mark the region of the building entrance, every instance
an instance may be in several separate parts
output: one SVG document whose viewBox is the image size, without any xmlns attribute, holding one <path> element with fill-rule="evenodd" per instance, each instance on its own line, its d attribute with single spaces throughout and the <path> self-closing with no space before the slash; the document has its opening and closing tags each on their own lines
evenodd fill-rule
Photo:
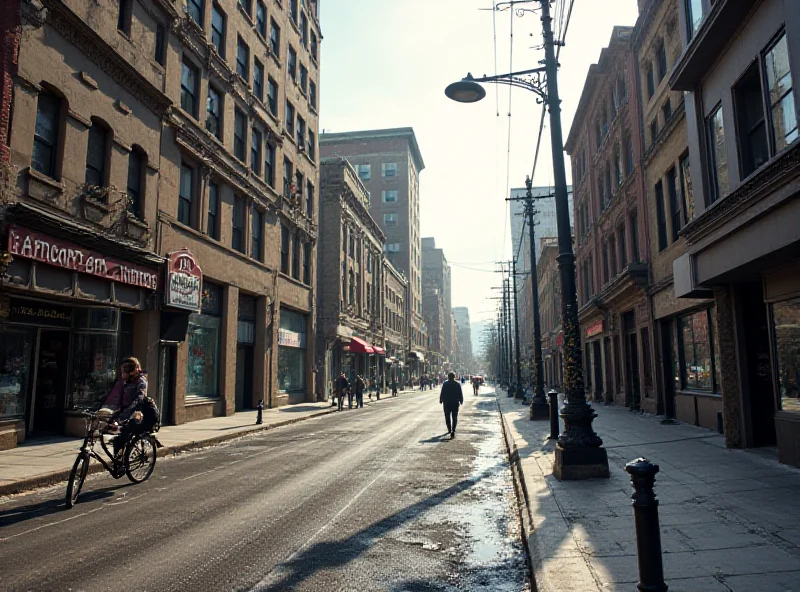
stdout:
<svg viewBox="0 0 800 592">
<path fill-rule="evenodd" d="M 40 330 L 37 342 L 37 349 L 35 355 L 35 371 L 33 388 L 34 402 L 30 419 L 30 431 L 37 433 L 58 432 L 62 430 L 64 399 L 68 376 L 70 332 L 66 330 Z"/>
</svg>

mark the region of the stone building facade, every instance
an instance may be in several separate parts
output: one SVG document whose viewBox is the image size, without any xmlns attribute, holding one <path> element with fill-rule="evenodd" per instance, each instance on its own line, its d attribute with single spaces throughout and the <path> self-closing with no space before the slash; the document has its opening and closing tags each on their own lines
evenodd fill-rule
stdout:
<svg viewBox="0 0 800 592">
<path fill-rule="evenodd" d="M 360 178 L 371 195 L 370 212 L 386 236 L 385 254 L 394 266 L 405 275 L 409 285 L 409 343 L 407 348 L 414 371 L 419 372 L 423 368 L 427 338 L 422 310 L 422 267 L 421 252 L 419 175 L 425 166 L 412 127 L 391 129 L 322 134 L 320 138 L 320 151 L 323 156 L 345 156 L 358 171 Z"/>
<path fill-rule="evenodd" d="M 352 381 L 357 374 L 368 380 L 379 380 L 384 373 L 385 344 L 384 315 L 385 290 L 383 258 L 384 234 L 369 213 L 369 195 L 352 166 L 344 157 L 332 157 L 321 160 L 321 176 L 317 310 L 318 325 L 317 338 L 317 361 L 319 390 L 326 393 L 332 392 L 333 381 L 344 371 Z"/>
<path fill-rule="evenodd" d="M 9 155 L 18 172 L 16 194 L 2 237 L 12 256 L 4 287 L 2 358 L 17 365 L 0 407 L 0 421 L 14 426 L 15 442 L 30 433 L 77 432 L 82 424 L 74 410 L 94 402 L 114 379 L 119 357 L 132 354 L 141 359 L 166 423 L 181 423 L 252 407 L 262 397 L 269 406 L 313 399 L 314 266 L 318 175 L 316 160 L 319 43 L 320 37 L 316 2 L 296 3 L 185 0 L 177 5 L 163 0 L 124 1 L 116 3 L 44 0 L 39 22 L 22 37 L 14 89 Z M 168 262 L 183 265 L 197 282 L 183 295 Z"/>
<path fill-rule="evenodd" d="M 449 362 L 452 354 L 453 332 L 452 307 L 452 270 L 446 259 L 443 249 L 437 248 L 434 237 L 424 237 L 422 241 L 423 314 L 428 330 L 428 340 L 429 356 L 434 367 L 433 371 L 441 371 L 442 364 Z M 431 309 L 426 309 L 426 301 Z M 442 301 L 437 304 L 437 299 Z"/>
<path fill-rule="evenodd" d="M 540 326 L 542 338 L 542 352 L 544 376 L 544 383 L 547 390 L 554 388 L 559 389 L 563 382 L 563 332 L 561 326 L 561 289 L 560 276 L 557 262 L 558 248 L 557 238 L 547 237 L 539 240 L 539 258 L 537 264 L 537 273 L 540 309 Z M 531 372 L 531 383 L 533 383 L 535 370 L 534 353 L 531 347 L 527 353 L 526 360 Z"/>
<path fill-rule="evenodd" d="M 686 243 L 685 251 L 673 264 L 675 297 L 682 298 L 714 297 L 712 332 L 716 329 L 719 351 L 707 352 L 691 341 L 693 359 L 680 370 L 679 380 L 699 383 L 720 382 L 722 397 L 721 425 L 729 447 L 776 447 L 780 461 L 800 467 L 800 284 L 798 270 L 800 247 L 800 146 L 797 124 L 800 102 L 792 84 L 800 71 L 800 15 L 794 2 L 783 0 L 718 0 L 713 3 L 706 0 L 680 4 L 678 27 L 682 49 L 667 82 L 672 90 L 684 93 L 692 188 L 692 217 L 681 231 Z"/>
<path fill-rule="evenodd" d="M 572 160 L 573 177 L 579 318 L 584 348 L 585 382 L 587 390 L 595 399 L 639 409 L 655 407 L 654 363 L 652 353 L 652 323 L 647 290 L 649 282 L 649 244 L 647 240 L 641 163 L 640 106 L 636 89 L 637 67 L 632 45 L 633 27 L 615 27 L 608 47 L 602 50 L 598 63 L 591 66 L 565 147 Z"/>
<path fill-rule="evenodd" d="M 383 327 L 384 331 L 384 345 L 386 352 L 386 361 L 387 365 L 385 374 L 388 385 L 392 379 L 397 380 L 398 384 L 405 384 L 407 374 L 405 369 L 409 327 L 408 294 L 408 283 L 404 275 L 384 256 L 382 259 L 383 263 L 384 295 L 383 301 L 384 305 Z"/>
</svg>

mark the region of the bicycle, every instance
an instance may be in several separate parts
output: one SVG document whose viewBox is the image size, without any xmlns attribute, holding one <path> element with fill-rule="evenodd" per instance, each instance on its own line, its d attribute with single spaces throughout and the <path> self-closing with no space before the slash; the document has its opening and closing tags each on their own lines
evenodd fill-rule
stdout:
<svg viewBox="0 0 800 592">
<path fill-rule="evenodd" d="M 90 459 L 95 458 L 114 479 L 119 479 L 125 474 L 132 483 L 140 483 L 148 479 L 154 470 L 157 456 L 157 448 L 163 447 L 154 434 L 159 428 L 158 422 L 151 430 L 133 435 L 122 450 L 115 454 L 108 448 L 116 434 L 111 433 L 107 420 L 94 411 L 84 410 L 83 414 L 86 422 L 86 435 L 69 476 L 66 493 L 66 509 L 74 507 L 88 473 Z M 98 441 L 109 462 L 95 450 L 95 445 Z"/>
</svg>

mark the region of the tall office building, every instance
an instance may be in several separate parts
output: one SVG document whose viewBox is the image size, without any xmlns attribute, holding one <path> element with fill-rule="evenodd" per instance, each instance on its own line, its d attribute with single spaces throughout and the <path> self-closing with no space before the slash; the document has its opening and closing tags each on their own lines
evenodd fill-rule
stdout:
<svg viewBox="0 0 800 592">
<path fill-rule="evenodd" d="M 554 194 L 554 187 L 550 186 L 531 187 L 537 213 L 535 218 L 536 258 L 537 262 L 541 254 L 541 243 L 538 239 L 558 236 Z M 512 237 L 512 255 L 517 261 L 518 271 L 529 271 L 529 248 L 528 227 L 524 211 L 524 200 L 510 201 L 510 222 Z M 569 208 L 570 226 L 574 225 L 572 194 L 572 185 L 567 187 Z M 526 197 L 526 188 L 511 188 L 510 195 L 511 199 Z M 520 249 L 521 238 L 525 242 Z"/>
</svg>

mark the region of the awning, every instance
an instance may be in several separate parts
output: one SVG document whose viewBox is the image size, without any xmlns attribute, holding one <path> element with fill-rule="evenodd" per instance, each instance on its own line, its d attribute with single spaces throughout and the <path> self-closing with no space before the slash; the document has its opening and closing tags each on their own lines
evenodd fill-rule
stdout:
<svg viewBox="0 0 800 592">
<path fill-rule="evenodd" d="M 365 341 L 361 339 L 356 337 L 352 337 L 349 346 L 349 351 L 353 353 L 363 353 L 370 354 L 374 353 L 373 347 Z"/>
<path fill-rule="evenodd" d="M 424 355 L 420 352 L 416 351 L 411 351 L 409 354 L 410 356 L 415 357 L 421 362 L 425 361 Z"/>
<path fill-rule="evenodd" d="M 385 349 L 381 347 L 373 345 L 372 347 L 375 354 L 384 355 L 385 355 Z"/>
</svg>

